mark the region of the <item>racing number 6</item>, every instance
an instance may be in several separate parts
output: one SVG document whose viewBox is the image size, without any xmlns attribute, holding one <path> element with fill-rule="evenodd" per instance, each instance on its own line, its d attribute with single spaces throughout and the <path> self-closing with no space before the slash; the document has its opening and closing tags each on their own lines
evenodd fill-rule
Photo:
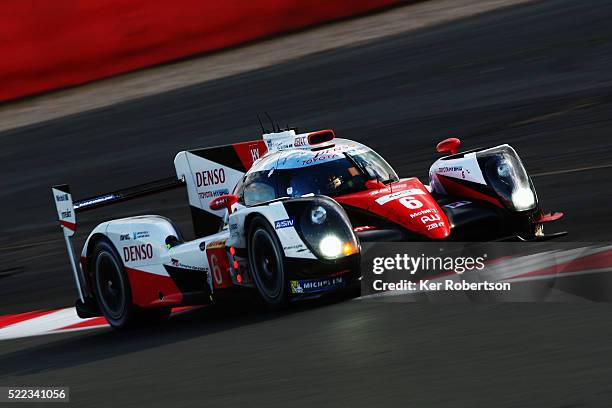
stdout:
<svg viewBox="0 0 612 408">
<path fill-rule="evenodd" d="M 210 265 L 212 269 L 214 279 L 217 284 L 217 285 L 221 285 L 223 282 L 223 278 L 221 273 L 221 269 L 218 263 L 218 259 L 216 254 L 211 254 L 210 257 Z"/>
<path fill-rule="evenodd" d="M 229 272 L 229 265 L 227 255 L 225 251 L 224 241 L 214 242 L 206 248 L 206 253 L 208 260 L 208 264 L 210 271 L 212 283 L 215 288 L 223 288 L 232 286 L 232 281 Z"/>
<path fill-rule="evenodd" d="M 423 206 L 423 204 L 417 199 L 411 196 L 407 196 L 399 199 L 399 202 L 404 206 L 409 209 L 417 209 Z"/>
</svg>

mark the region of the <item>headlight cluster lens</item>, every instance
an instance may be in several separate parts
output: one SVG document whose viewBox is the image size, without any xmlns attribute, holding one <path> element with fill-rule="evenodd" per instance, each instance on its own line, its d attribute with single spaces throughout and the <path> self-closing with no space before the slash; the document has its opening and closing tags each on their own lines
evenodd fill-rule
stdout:
<svg viewBox="0 0 612 408">
<path fill-rule="evenodd" d="M 481 159 L 486 160 L 484 168 L 489 184 L 508 208 L 514 211 L 522 211 L 531 210 L 535 208 L 537 204 L 537 199 L 534 192 L 528 175 L 516 153 L 510 146 L 503 146 L 492 151 L 483 152 Z"/>
<path fill-rule="evenodd" d="M 318 224 L 319 225 L 324 223 L 327 217 L 327 212 L 321 205 L 314 207 L 311 211 L 311 220 L 314 224 Z"/>
<path fill-rule="evenodd" d="M 351 255 L 359 252 L 359 247 L 349 221 L 340 206 L 331 200 L 321 198 L 313 203 L 309 203 L 303 211 L 300 221 L 300 232 L 306 242 L 314 253 L 322 258 L 332 260 Z"/>
</svg>

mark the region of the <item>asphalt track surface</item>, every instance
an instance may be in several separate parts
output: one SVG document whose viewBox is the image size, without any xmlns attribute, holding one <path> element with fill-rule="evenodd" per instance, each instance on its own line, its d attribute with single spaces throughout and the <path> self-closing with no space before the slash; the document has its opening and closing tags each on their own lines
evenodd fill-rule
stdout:
<svg viewBox="0 0 612 408">
<path fill-rule="evenodd" d="M 78 198 L 173 174 L 172 159 L 178 150 L 259 138 L 254 112 L 270 111 L 277 120 L 308 130 L 333 127 L 340 136 L 357 139 L 379 150 L 401 174 L 425 178 L 439 139 L 459 135 L 466 148 L 508 142 L 516 148 L 533 175 L 540 200 L 547 209 L 565 211 L 568 217 L 552 229 L 568 229 L 572 241 L 606 241 L 610 239 L 612 190 L 610 133 L 612 104 L 612 3 L 557 0 L 518 6 L 268 68 L 0 134 L 0 169 L 3 179 L 0 203 L 2 246 L 0 261 L 0 314 L 70 305 L 76 298 L 48 186 L 67 181 Z M 339 302 L 331 300 L 301 304 L 284 313 L 271 313 L 246 307 L 223 311 L 203 309 L 177 317 L 161 327 L 120 334 L 108 330 L 7 341 L 0 343 L 0 385 L 70 385 L 76 406 L 191 406 L 297 406 L 432 406 L 559 407 L 608 406 L 612 396 L 612 348 L 610 344 L 612 309 L 608 304 L 549 304 L 449 305 L 376 303 L 358 300 Z M 189 216 L 183 192 L 177 191 L 159 198 L 125 204 L 80 218 L 79 229 L 85 232 L 102 219 L 145 212 L 170 216 L 190 235 Z"/>
</svg>

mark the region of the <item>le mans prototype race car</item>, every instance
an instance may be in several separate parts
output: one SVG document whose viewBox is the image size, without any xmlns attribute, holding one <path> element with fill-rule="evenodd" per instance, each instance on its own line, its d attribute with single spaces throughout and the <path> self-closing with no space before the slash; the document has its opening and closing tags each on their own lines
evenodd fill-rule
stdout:
<svg viewBox="0 0 612 408">
<path fill-rule="evenodd" d="M 438 152 L 451 154 L 436 160 L 430 169 L 428 186 L 415 178 L 400 178 L 389 164 L 373 150 L 358 142 L 336 138 L 332 129 L 298 134 L 296 129 L 265 131 L 261 140 L 210 148 L 178 152 L 174 161 L 177 176 L 74 202 L 67 185 L 55 185 L 52 189 L 78 291 L 77 312 L 81 318 L 103 315 L 116 328 L 167 317 L 174 306 L 213 303 L 224 292 L 252 288 L 270 307 L 281 307 L 292 299 L 316 296 L 345 287 L 360 278 L 360 242 L 374 241 L 457 240 L 535 240 L 548 239 L 562 234 L 543 235 L 543 223 L 560 218 L 562 213 L 545 214 L 540 208 L 533 184 L 514 148 L 506 145 L 457 153 L 460 142 L 453 137 L 438 144 Z M 79 260 L 75 254 L 71 238 L 76 230 L 76 213 L 174 188 L 186 188 L 196 239 L 184 241 L 181 233 L 171 220 L 157 215 L 144 215 L 107 221 L 98 225 L 87 238 Z"/>
</svg>

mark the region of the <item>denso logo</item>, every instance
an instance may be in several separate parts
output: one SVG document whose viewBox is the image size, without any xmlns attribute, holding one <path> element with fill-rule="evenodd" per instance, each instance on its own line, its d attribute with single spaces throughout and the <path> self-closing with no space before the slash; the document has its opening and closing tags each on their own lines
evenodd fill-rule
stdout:
<svg viewBox="0 0 612 408">
<path fill-rule="evenodd" d="M 124 261 L 131 262 L 150 259 L 153 258 L 153 248 L 151 244 L 143 244 L 137 245 L 127 246 L 123 248 Z"/>
<path fill-rule="evenodd" d="M 226 179 L 225 172 L 223 168 L 218 168 L 220 169 L 208 170 L 203 171 L 195 173 L 197 187 L 216 185 L 225 183 Z"/>
</svg>

